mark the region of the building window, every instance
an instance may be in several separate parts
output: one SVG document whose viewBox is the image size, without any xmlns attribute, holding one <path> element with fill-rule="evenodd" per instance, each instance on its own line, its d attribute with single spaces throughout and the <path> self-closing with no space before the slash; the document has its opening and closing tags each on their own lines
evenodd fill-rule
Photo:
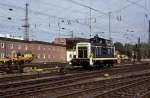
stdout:
<svg viewBox="0 0 150 98">
<path fill-rule="evenodd" d="M 43 49 L 45 52 L 45 47 Z"/>
<path fill-rule="evenodd" d="M 1 53 L 1 57 L 4 58 L 5 54 L 3 53 Z"/>
<path fill-rule="evenodd" d="M 54 51 L 54 47 L 52 47 L 52 51 Z"/>
<path fill-rule="evenodd" d="M 48 56 L 49 60 L 51 57 L 50 53 Z"/>
<path fill-rule="evenodd" d="M 44 53 L 43 58 L 44 60 L 46 57 Z"/>
<path fill-rule="evenodd" d="M 56 47 L 56 49 L 55 47 L 56 52 L 60 50 Z"/>
<path fill-rule="evenodd" d="M 10 49 L 13 49 L 13 44 L 10 44 Z"/>
<path fill-rule="evenodd" d="M 4 43 L 1 43 L 1 48 L 4 48 L 5 47 Z"/>
<path fill-rule="evenodd" d="M 37 58 L 40 59 L 40 54 L 37 54 Z"/>
<path fill-rule="evenodd" d="M 38 46 L 38 50 L 42 49 L 40 48 L 42 47 Z"/>
<path fill-rule="evenodd" d="M 25 50 L 28 50 L 28 46 L 26 44 L 25 46 Z"/>
<path fill-rule="evenodd" d="M 21 45 L 18 45 L 18 49 L 20 50 L 21 49 Z"/>
</svg>

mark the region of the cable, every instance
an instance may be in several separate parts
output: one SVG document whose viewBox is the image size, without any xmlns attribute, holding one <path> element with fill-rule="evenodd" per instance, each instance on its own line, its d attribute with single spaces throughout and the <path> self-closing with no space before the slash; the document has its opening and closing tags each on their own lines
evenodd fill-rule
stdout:
<svg viewBox="0 0 150 98">
<path fill-rule="evenodd" d="M 74 21 L 76 20 L 69 20 L 69 21 L 80 24 L 81 25 L 88 25 L 83 23 L 79 22 L 81 23 Z M 44 15 L 49 16 L 49 15 L 44 13 L 44 14 L 36 11 L 35 13 L 34 11 L 35 16 L 36 14 L 41 15 L 41 14 Z M 64 18 L 59 18 L 55 16 L 53 16 L 54 20 L 56 17 L 58 20 L 62 19 L 60 20 L 64 20 Z M 12 7 L 19 8 L 21 7 L 14 6 Z M 6 4 L 0 4 L 4 6 Z M 9 6 L 11 5 L 6 5 Z M 23 7 L 22 9 L 24 9 Z M 33 11 L 32 10 L 32 12 L 33 12 Z M 51 17 L 52 17 L 52 16 L 51 15 Z"/>
<path fill-rule="evenodd" d="M 129 7 L 133 5 L 134 4 L 129 3 L 131 4 L 129 4 L 123 7 L 118 9 L 119 10 L 112 11 L 112 13 L 118 13 L 122 11 L 123 10 L 124 10 Z M 144 0 L 136 0 L 138 1 L 134 1 L 137 3 L 142 1 Z"/>
<path fill-rule="evenodd" d="M 87 24 L 82 23 L 80 22 L 75 21 L 77 20 L 72 20 L 68 19 L 55 16 L 51 16 L 47 14 L 36 11 L 30 10 L 30 11 L 36 15 L 42 15 L 55 18 L 65 20 L 70 20 L 72 22 L 83 25 L 89 25 Z M 25 9 L 17 6 L 14 6 L 6 4 L 4 4 L 0 3 L 0 5 L 5 6 L 14 7 L 18 9 L 18 8 L 21 9 Z"/>
<path fill-rule="evenodd" d="M 81 23 L 78 23 L 74 20 L 66 18 L 56 16 L 52 15 L 50 15 L 46 13 L 41 12 L 29 9 L 29 11 L 36 15 L 40 15 L 50 17 L 59 19 L 64 20 L 69 20 L 75 23 L 79 24 Z M 12 5 L 1 3 L 0 2 L 0 6 L 5 6 L 12 7 L 17 9 L 26 10 L 23 8 L 18 6 Z M 83 25 L 83 24 L 82 23 L 82 25 Z"/>
<path fill-rule="evenodd" d="M 80 3 L 73 0 L 66 0 L 80 6 L 91 9 L 92 10 L 104 15 L 108 16 L 108 14 L 99 10 L 94 8 Z"/>
<path fill-rule="evenodd" d="M 144 6 L 141 5 L 136 2 L 130 1 L 131 0 L 126 0 L 126 1 L 139 7 L 147 11 L 148 11 L 149 15 L 150 14 L 149 10 Z"/>
<path fill-rule="evenodd" d="M 84 5 L 73 0 L 67 0 L 69 1 L 80 6 L 88 8 L 101 13 L 105 15 L 109 15 L 105 13 L 93 8 L 86 5 Z M 124 7 L 120 9 L 115 11 L 115 12 L 119 12 L 117 11 L 121 12 L 120 11 L 125 9 L 132 5 L 133 4 L 128 4 L 130 5 L 124 6 Z M 139 0 L 135 2 L 140 2 L 142 0 Z M 113 18 L 115 18 L 114 16 Z"/>
<path fill-rule="evenodd" d="M 73 19 L 69 19 L 56 16 L 49 15 L 49 14 L 37 11 L 32 10 L 30 9 L 31 12 L 35 15 L 41 15 L 50 17 L 54 19 L 57 19 L 60 23 L 61 20 L 65 20 L 65 21 L 69 20 L 74 23 L 87 26 L 89 25 L 81 22 L 77 22 L 74 18 L 74 21 Z M 76 3 L 77 4 L 84 7 L 88 8 L 92 8 L 91 7 L 84 5 L 81 4 L 77 2 Z M 101 13 L 103 16 L 104 15 L 105 15 L 109 16 L 107 15 L 109 14 L 102 12 L 102 14 L 101 11 L 100 12 L 98 11 L 97 10 L 96 8 L 96 13 L 97 12 Z M 12 5 L 5 4 L 1 4 L 0 2 L 0 5 L 6 6 L 7 5 L 9 7 Z M 21 7 L 13 6 L 17 9 L 21 9 L 24 10 L 24 8 L 19 8 Z M 76 2 L 72 0 L 68 0 L 71 2 L 73 1 L 74 3 Z M 95 9 L 93 9 L 95 8 L 91 9 L 95 11 Z M 115 19 L 117 18 L 112 17 Z M 140 1 L 142 0 L 137 0 Z M 98 22 L 97 25 L 99 24 Z M 76 28 L 78 27 L 73 27 Z M 132 5 L 131 3 L 130 5 Z M 120 11 L 120 10 L 119 9 L 119 11 Z M 56 26 L 56 23 L 55 24 Z M 73 23 L 73 25 L 74 25 L 74 24 Z"/>
</svg>

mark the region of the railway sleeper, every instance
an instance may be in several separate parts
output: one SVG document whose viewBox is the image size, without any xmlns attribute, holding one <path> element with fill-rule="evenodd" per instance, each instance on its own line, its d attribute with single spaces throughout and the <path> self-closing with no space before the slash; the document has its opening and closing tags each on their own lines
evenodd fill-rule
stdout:
<svg viewBox="0 0 150 98">
<path fill-rule="evenodd" d="M 98 93 L 102 93 L 102 90 L 104 90 L 104 89 L 108 89 L 108 88 L 111 89 L 111 88 L 109 88 L 110 86 L 108 86 L 109 84 L 107 85 L 107 88 L 102 86 L 96 88 L 88 89 L 87 90 L 81 90 L 76 92 L 72 92 L 67 94 L 67 93 L 64 95 L 62 94 L 60 97 L 62 97 L 62 98 L 70 98 L 70 97 L 67 96 L 72 96 L 71 98 L 76 98 L 77 96 L 76 97 L 72 97 L 80 93 L 81 94 L 81 93 L 83 94 L 90 91 L 92 92 L 91 90 L 94 90 L 93 92 L 95 93 L 95 92 L 100 91 Z M 116 87 L 118 87 L 117 85 L 119 83 L 113 85 L 116 85 Z M 125 81 L 127 84 L 129 81 Z M 59 98 L 58 96 L 53 98 Z M 136 80 L 133 80 L 136 81 Z M 95 91 L 95 90 L 97 90 Z M 118 82 L 119 82 L 119 81 Z M 131 81 L 130 81 L 131 82 Z M 121 83 L 122 84 L 122 83 Z M 124 83 L 123 83 L 124 84 Z M 114 87 L 114 86 L 113 87 Z"/>
</svg>

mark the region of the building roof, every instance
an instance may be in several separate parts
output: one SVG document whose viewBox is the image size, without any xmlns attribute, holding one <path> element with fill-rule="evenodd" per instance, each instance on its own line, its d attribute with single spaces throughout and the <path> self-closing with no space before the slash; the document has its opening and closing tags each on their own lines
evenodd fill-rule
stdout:
<svg viewBox="0 0 150 98">
<path fill-rule="evenodd" d="M 83 38 L 56 38 L 54 42 L 54 43 L 58 43 L 61 44 L 66 45 L 66 49 L 69 50 L 74 48 L 78 42 L 89 42 L 89 39 Z"/>
<path fill-rule="evenodd" d="M 66 38 L 65 37 L 66 41 L 86 41 L 86 42 L 90 40 L 86 38 Z"/>
<path fill-rule="evenodd" d="M 47 42 L 41 41 L 35 41 L 37 40 L 33 41 L 28 41 L 24 40 L 14 39 L 10 38 L 0 37 L 0 40 L 6 41 L 10 41 L 13 42 L 11 41 L 16 42 L 27 43 L 34 44 L 38 44 L 51 45 L 60 46 L 64 46 L 65 48 L 65 45 L 54 43 Z"/>
</svg>

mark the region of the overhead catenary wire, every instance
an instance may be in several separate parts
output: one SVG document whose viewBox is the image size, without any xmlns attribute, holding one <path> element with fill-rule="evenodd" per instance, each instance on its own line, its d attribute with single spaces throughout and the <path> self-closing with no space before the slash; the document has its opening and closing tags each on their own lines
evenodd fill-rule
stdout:
<svg viewBox="0 0 150 98">
<path fill-rule="evenodd" d="M 83 7 L 85 7 L 89 9 L 91 9 L 104 15 L 109 16 L 109 13 L 106 13 L 91 7 L 80 3 L 73 0 L 66 0 L 68 1 Z M 124 10 L 134 4 L 129 4 L 121 8 L 119 8 L 119 9 L 115 11 L 111 11 L 112 14 L 111 15 L 112 18 L 115 19 L 117 18 L 113 16 L 114 13 L 118 13 L 123 10 Z M 135 2 L 139 2 L 143 0 L 138 0 Z"/>
<path fill-rule="evenodd" d="M 43 12 L 37 11 L 30 9 L 29 8 L 30 13 L 32 13 L 36 15 L 40 15 L 49 17 L 54 18 L 60 19 L 63 20 L 69 20 L 74 23 L 81 24 L 77 22 L 76 23 L 76 19 L 72 19 L 61 17 L 60 17 L 53 15 L 48 14 Z M 14 5 L 7 4 L 1 3 L 0 2 L 0 6 L 6 6 L 11 7 L 16 9 L 25 10 L 25 8 Z M 82 25 L 84 25 L 83 23 Z"/>
<path fill-rule="evenodd" d="M 45 13 L 37 12 L 39 11 L 34 11 L 30 9 L 31 12 L 38 15 L 45 15 L 46 16 L 55 18 L 60 19 L 64 19 L 65 20 L 67 18 L 65 18 L 54 16 L 49 15 Z M 24 10 L 25 9 L 20 7 L 7 4 L 4 4 L 0 3 L 0 5 L 12 7 L 19 9 L 17 8 L 21 9 L 20 8 Z M 102 15 L 109 15 L 107 13 L 101 12 L 102 13 L 104 14 Z M 92 10 L 97 11 L 99 10 L 92 8 L 91 7 Z M 71 22 L 77 22 L 75 20 L 71 20 Z M 86 24 L 80 23 L 77 24 L 85 25 Z M 84 7 L 88 7 L 89 8 L 88 6 L 84 6 Z M 74 0 L 70 0 L 68 1 L 72 1 Z M 78 4 L 77 1 L 76 3 Z M 82 4 L 81 6 L 83 6 Z M 67 19 L 67 20 L 68 20 L 69 19 Z"/>
<path fill-rule="evenodd" d="M 124 6 L 114 11 L 110 11 L 113 13 L 119 13 L 124 10 L 132 6 L 134 4 L 131 3 L 129 4 Z M 137 3 L 142 1 L 144 0 L 136 0 L 138 1 L 134 1 Z"/>
<path fill-rule="evenodd" d="M 36 14 L 43 15 L 44 15 L 52 17 L 55 17 L 61 19 L 65 19 L 65 18 L 53 16 L 49 15 L 45 13 L 43 13 L 36 11 L 32 11 L 32 10 L 30 11 Z M 0 5 L 12 7 L 14 7 L 18 9 L 19 8 L 20 10 L 20 8 L 24 10 L 25 9 L 20 7 L 7 4 L 4 4 L 0 3 Z M 76 2 L 72 0 L 68 0 L 70 1 L 81 5 L 81 6 L 83 6 L 89 8 L 89 6 L 83 5 L 82 5 L 81 4 Z M 96 11 L 100 12 L 100 11 L 96 9 L 92 8 L 90 8 Z M 101 13 L 105 14 L 103 15 L 109 15 L 107 13 L 101 12 Z M 137 0 L 140 1 L 142 0 Z M 120 8 L 119 11 L 121 10 Z M 131 5 L 131 4 L 130 3 L 130 5 Z M 129 6 L 129 5 L 128 4 L 128 6 Z M 126 7 L 127 7 L 127 6 L 126 5 Z"/>
<path fill-rule="evenodd" d="M 143 9 L 149 13 L 150 14 L 149 10 L 144 6 L 139 4 L 136 2 L 128 0 L 126 0 L 126 1 L 139 7 Z"/>
<path fill-rule="evenodd" d="M 64 20 L 64 18 L 57 17 L 55 16 L 51 16 L 47 14 L 35 11 L 31 11 L 35 14 L 48 16 L 54 18 L 61 19 L 59 20 Z M 13 6 L 6 4 L 4 4 L 0 3 L 0 5 L 11 7 L 14 7 L 18 9 L 19 8 L 21 8 L 23 10 L 25 9 L 17 6 Z M 87 25 L 88 27 L 88 24 L 85 24 L 80 22 L 79 24 L 79 22 L 76 24 Z M 75 20 L 70 20 L 70 21 L 75 23 L 77 21 Z M 66 18 L 65 17 L 65 19 L 66 19 Z"/>
<path fill-rule="evenodd" d="M 42 1 L 44 0 L 38 0 L 43 2 L 39 2 L 42 3 L 45 5 L 51 6 L 50 5 L 57 8 L 62 9 L 57 13 L 62 14 L 60 13 L 65 13 L 71 11 L 71 12 L 83 14 L 84 12 L 83 13 L 81 9 L 81 11 L 79 10 L 70 10 L 73 8 L 71 7 L 72 8 L 68 7 L 63 7 L 60 5 L 53 4 L 52 2 L 50 3 Z M 37 0 L 35 0 L 35 1 L 36 1 Z M 65 10 L 65 11 L 64 12 L 64 10 Z"/>
<path fill-rule="evenodd" d="M 53 15 L 50 15 L 50 14 L 45 13 L 43 14 L 43 12 L 39 11 L 38 12 L 40 12 L 40 13 L 37 13 L 37 11 L 36 10 L 33 10 L 33 11 L 35 11 L 35 13 L 34 12 L 32 12 L 32 9 L 30 9 L 32 14 L 33 13 L 34 15 L 42 15 L 48 17 L 54 18 L 57 19 L 59 21 L 59 20 L 68 20 L 68 18 L 59 17 L 57 18 L 57 16 L 55 16 L 53 17 Z M 80 22 L 78 22 L 75 19 L 71 19 L 71 22 L 76 23 L 76 24 L 81 24 L 82 25 L 88 26 L 88 24 L 86 24 L 83 21 L 81 22 L 80 20 L 77 20 L 80 21 Z M 106 16 L 106 14 L 108 15 L 108 13 L 103 14 L 101 13 L 103 16 Z M 32 24 L 39 24 L 38 22 L 36 22 L 36 20 L 35 20 L 35 23 Z M 97 23 L 96 25 L 99 25 L 98 22 Z M 47 25 L 42 23 L 42 25 Z M 138 0 L 138 1 L 142 1 L 142 0 Z M 116 17 L 114 17 L 114 20 Z M 49 24 L 50 22 L 46 24 Z M 73 0 L 74 2 L 75 0 Z M 10 3 L 9 5 L 11 5 Z M 132 5 L 131 3 L 130 5 Z M 24 11 L 24 8 L 23 8 Z M 126 24 L 126 23 L 123 23 Z M 57 28 L 57 27 L 54 27 Z M 17 9 L 18 10 L 18 8 Z M 123 10 L 125 10 L 123 9 Z M 49 25 L 48 26 L 49 27 Z M 39 27 L 40 28 L 40 26 Z M 72 0 L 71 0 L 72 1 Z M 8 6 L 9 7 L 9 6 Z M 96 11 L 97 12 L 97 11 Z M 46 15 L 45 15 L 46 14 Z M 113 16 L 112 17 L 113 17 Z M 100 20 L 100 19 L 99 19 Z M 98 21 L 98 20 L 97 20 Z"/>
<path fill-rule="evenodd" d="M 73 0 L 66 0 L 80 6 L 90 9 L 104 15 L 108 16 L 108 14 L 95 8 L 91 7 L 87 5 L 82 4 Z"/>
</svg>

